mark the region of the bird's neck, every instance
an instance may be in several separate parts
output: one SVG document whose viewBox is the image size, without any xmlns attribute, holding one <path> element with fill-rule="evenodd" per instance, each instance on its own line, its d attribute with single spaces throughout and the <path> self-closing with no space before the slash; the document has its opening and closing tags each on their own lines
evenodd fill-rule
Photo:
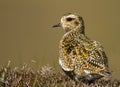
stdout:
<svg viewBox="0 0 120 87">
<path fill-rule="evenodd" d="M 85 31 L 84 26 L 82 26 L 73 30 L 77 33 L 79 33 L 85 35 Z"/>
</svg>

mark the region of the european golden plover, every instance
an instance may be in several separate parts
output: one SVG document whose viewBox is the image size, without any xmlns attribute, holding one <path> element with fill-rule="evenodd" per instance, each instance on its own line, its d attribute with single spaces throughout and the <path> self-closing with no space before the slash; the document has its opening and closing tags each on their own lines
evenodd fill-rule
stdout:
<svg viewBox="0 0 120 87">
<path fill-rule="evenodd" d="M 82 79 L 86 80 L 84 81 L 92 82 L 97 79 L 103 78 L 106 79 L 110 79 L 111 75 L 111 71 L 109 70 L 107 57 L 101 44 L 97 41 L 89 39 L 85 34 L 85 30 L 84 22 L 82 17 L 76 14 L 68 13 L 61 18 L 61 22 L 59 24 L 52 26 L 55 27 L 62 27 L 65 31 L 65 33 L 60 41 L 59 48 L 59 55 L 60 53 L 59 59 L 59 63 L 65 73 L 72 79 L 78 81 Z"/>
</svg>

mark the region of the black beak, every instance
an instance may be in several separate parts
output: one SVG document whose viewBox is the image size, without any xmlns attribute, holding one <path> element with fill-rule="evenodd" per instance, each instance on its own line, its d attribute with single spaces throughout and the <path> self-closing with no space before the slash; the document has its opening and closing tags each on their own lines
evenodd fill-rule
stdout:
<svg viewBox="0 0 120 87">
<path fill-rule="evenodd" d="M 52 26 L 53 28 L 56 27 L 61 27 L 61 23 L 59 23 L 57 24 Z"/>
</svg>

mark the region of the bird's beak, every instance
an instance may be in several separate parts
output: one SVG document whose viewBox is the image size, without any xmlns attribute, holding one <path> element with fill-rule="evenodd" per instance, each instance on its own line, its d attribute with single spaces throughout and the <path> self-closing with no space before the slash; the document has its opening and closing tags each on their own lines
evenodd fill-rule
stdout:
<svg viewBox="0 0 120 87">
<path fill-rule="evenodd" d="M 57 23 L 59 24 L 56 24 L 52 26 L 53 28 L 56 27 L 61 27 L 61 23 Z"/>
</svg>

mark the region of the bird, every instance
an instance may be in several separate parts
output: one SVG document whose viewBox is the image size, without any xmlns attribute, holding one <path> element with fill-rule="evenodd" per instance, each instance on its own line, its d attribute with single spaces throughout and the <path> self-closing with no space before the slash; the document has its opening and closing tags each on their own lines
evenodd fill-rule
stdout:
<svg viewBox="0 0 120 87">
<path fill-rule="evenodd" d="M 92 40 L 85 35 L 85 27 L 83 17 L 75 13 L 66 13 L 68 14 L 64 14 L 61 18 L 60 23 L 53 25 L 53 28 L 58 27 L 62 27 L 65 32 L 63 36 L 60 41 L 59 46 L 59 64 L 64 72 L 72 79 L 76 81 L 84 80 L 85 81 L 91 83 L 98 79 L 104 79 L 108 81 L 111 77 L 111 71 L 108 65 L 108 59 L 105 52 L 103 47 L 100 42 L 96 41 L 97 40 Z"/>
</svg>

